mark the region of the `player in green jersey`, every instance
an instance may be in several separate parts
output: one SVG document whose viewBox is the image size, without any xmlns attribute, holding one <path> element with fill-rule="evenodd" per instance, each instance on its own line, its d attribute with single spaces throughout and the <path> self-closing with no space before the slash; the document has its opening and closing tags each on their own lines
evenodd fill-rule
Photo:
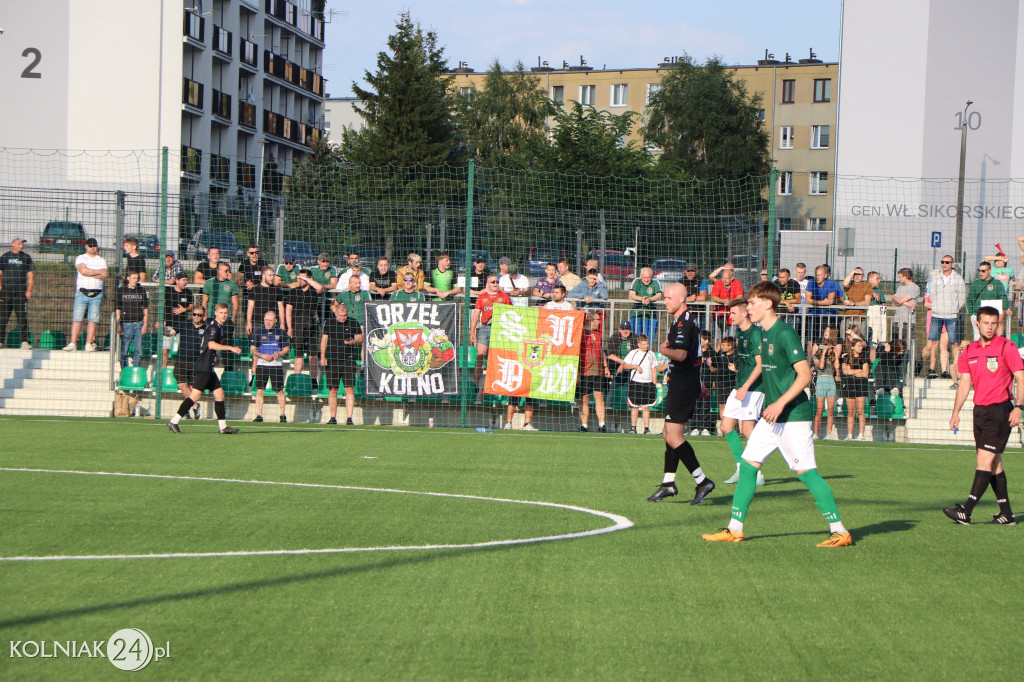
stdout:
<svg viewBox="0 0 1024 682">
<path fill-rule="evenodd" d="M 733 499 L 732 514 L 728 527 L 701 537 L 708 541 L 742 542 L 744 538 L 743 528 L 747 511 L 755 493 L 757 472 L 770 455 L 778 448 L 789 466 L 809 489 L 819 510 L 829 523 L 831 534 L 819 547 L 841 547 L 853 544 L 851 535 L 842 523 L 832 491 L 817 470 L 811 425 L 814 414 L 804 389 L 810 384 L 811 372 L 798 335 L 789 325 L 778 319 L 776 309 L 780 301 L 780 290 L 774 283 L 763 281 L 754 285 L 748 293 L 749 320 L 761 326 L 761 388 L 765 396 L 765 406 L 743 453 L 740 479 Z"/>
<path fill-rule="evenodd" d="M 747 298 L 736 298 L 729 303 L 732 320 L 738 326 L 735 337 L 736 351 L 736 361 L 727 369 L 736 371 L 735 389 L 730 392 L 722 412 L 721 431 L 731 450 L 736 466 L 735 474 L 724 482 L 733 485 L 740 479 L 742 449 L 739 436 L 736 431 L 737 424 L 743 436 L 749 439 L 761 412 L 764 396 L 760 389 L 761 373 L 760 347 L 762 338 L 761 329 L 750 322 Z M 756 486 L 764 485 L 763 473 L 758 469 Z"/>
</svg>

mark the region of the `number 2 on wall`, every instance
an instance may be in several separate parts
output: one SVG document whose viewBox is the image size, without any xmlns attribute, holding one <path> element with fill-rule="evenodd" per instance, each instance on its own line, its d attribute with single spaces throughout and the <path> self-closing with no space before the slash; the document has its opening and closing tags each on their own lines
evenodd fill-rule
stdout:
<svg viewBox="0 0 1024 682">
<path fill-rule="evenodd" d="M 33 56 L 34 57 L 30 64 L 24 69 L 21 75 L 21 78 L 42 78 L 42 73 L 33 70 L 38 66 L 41 61 L 41 52 L 37 48 L 29 47 L 22 52 L 22 56 L 25 57 Z"/>
</svg>

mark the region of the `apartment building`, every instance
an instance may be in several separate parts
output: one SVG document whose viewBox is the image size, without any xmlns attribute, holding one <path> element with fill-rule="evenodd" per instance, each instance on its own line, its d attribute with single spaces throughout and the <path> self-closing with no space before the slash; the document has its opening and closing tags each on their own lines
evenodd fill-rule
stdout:
<svg viewBox="0 0 1024 682">
<path fill-rule="evenodd" d="M 748 92 L 762 95 L 762 119 L 770 135 L 771 159 L 777 172 L 776 195 L 776 226 L 783 231 L 827 231 L 832 229 L 833 202 L 831 180 L 834 172 L 837 113 L 838 64 L 819 61 L 812 54 L 806 59 L 794 60 L 787 55 L 781 61 L 768 54 L 754 65 L 730 67 L 736 79 L 745 81 Z M 647 111 L 652 95 L 660 89 L 662 79 L 675 65 L 675 58 L 668 58 L 653 68 L 594 69 L 581 60 L 580 66 L 563 63 L 561 68 L 550 67 L 545 62 L 531 69 L 555 103 L 563 107 L 574 101 L 616 114 L 632 111 L 641 115 L 628 140 L 641 142 L 636 129 Z M 453 72 L 455 89 L 464 94 L 482 89 L 486 76 L 461 63 Z"/>
</svg>

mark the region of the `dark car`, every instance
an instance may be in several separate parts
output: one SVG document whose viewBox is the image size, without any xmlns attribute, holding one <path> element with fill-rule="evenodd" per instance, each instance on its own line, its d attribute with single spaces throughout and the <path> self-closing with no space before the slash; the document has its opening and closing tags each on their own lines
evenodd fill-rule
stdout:
<svg viewBox="0 0 1024 682">
<path fill-rule="evenodd" d="M 621 251 L 616 251 L 606 250 L 604 253 L 604 265 L 602 273 L 606 281 L 627 281 L 631 282 L 636 276 L 636 269 L 632 258 L 627 256 Z M 597 250 L 593 250 L 587 254 L 587 259 L 601 259 L 601 252 Z"/>
<path fill-rule="evenodd" d="M 40 237 L 38 252 L 43 253 L 69 253 L 78 254 L 84 252 L 87 236 L 82 223 L 66 221 L 50 221 L 46 225 Z"/>
<path fill-rule="evenodd" d="M 316 261 L 317 254 L 314 252 L 310 243 L 305 241 L 285 240 L 283 246 L 283 250 L 284 260 L 293 262 L 299 265 L 313 265 Z"/>
<path fill-rule="evenodd" d="M 485 267 L 493 273 L 498 273 L 498 265 L 492 258 L 489 252 L 484 250 L 477 250 L 473 249 L 471 253 L 471 258 L 474 262 L 477 257 L 483 257 L 485 261 Z M 452 268 L 457 273 L 463 273 L 465 270 L 465 250 L 454 250 L 449 252 L 452 263 Z"/>
<path fill-rule="evenodd" d="M 138 250 L 140 255 L 147 259 L 158 259 L 160 255 L 160 246 L 159 239 L 156 235 L 142 234 L 127 234 L 123 239 L 134 238 L 138 240 Z"/>
<path fill-rule="evenodd" d="M 532 277 L 537 277 L 544 276 L 546 272 L 545 268 L 548 263 L 556 263 L 562 258 L 567 256 L 567 250 L 554 244 L 539 244 L 530 247 L 524 256 L 522 270 L 526 271 L 522 273 Z"/>
<path fill-rule="evenodd" d="M 208 232 L 200 229 L 193 237 L 186 249 L 186 258 L 197 260 L 205 259 L 209 249 L 215 247 L 219 249 L 222 259 L 228 261 L 241 261 L 244 254 L 232 232 Z"/>
</svg>

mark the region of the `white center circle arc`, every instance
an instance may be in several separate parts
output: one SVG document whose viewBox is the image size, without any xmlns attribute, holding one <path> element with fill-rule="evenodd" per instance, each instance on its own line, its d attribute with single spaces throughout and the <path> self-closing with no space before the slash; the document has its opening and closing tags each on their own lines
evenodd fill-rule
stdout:
<svg viewBox="0 0 1024 682">
<path fill-rule="evenodd" d="M 186 552 L 142 554 L 28 556 L 0 557 L 0 562 L 129 559 L 158 559 L 328 554 L 382 551 L 404 551 L 475 548 L 518 545 L 571 539 L 594 536 L 630 528 L 635 524 L 624 516 L 577 506 L 538 501 L 518 500 L 459 494 L 308 483 L 249 480 L 221 478 L 111 472 L 0 467 L 0 471 L 13 472 L 119 477 L 279 486 L 404 494 L 539 506 L 578 512 L 609 519 L 613 525 L 592 530 L 573 533 L 462 544 L 440 544 L 393 546 L 241 551 L 190 553 Z"/>
</svg>

